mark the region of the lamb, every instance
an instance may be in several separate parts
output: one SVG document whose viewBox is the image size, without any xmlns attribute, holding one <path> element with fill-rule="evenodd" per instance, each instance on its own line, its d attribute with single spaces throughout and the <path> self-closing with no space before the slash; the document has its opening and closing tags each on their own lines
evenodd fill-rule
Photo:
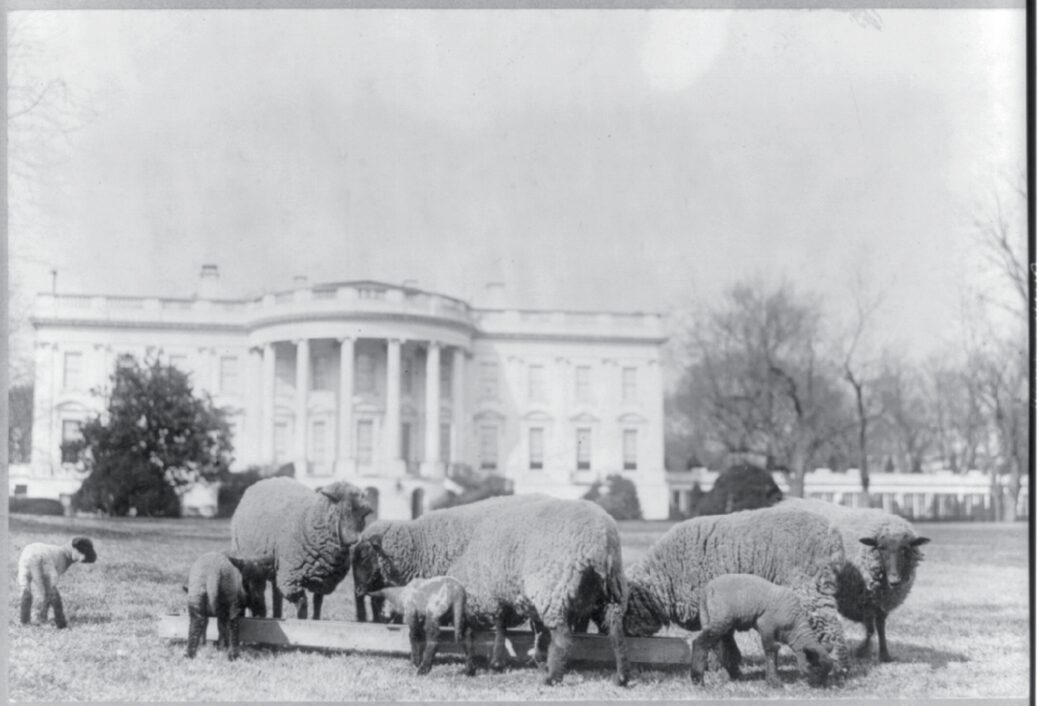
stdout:
<svg viewBox="0 0 1040 706">
<path fill-rule="evenodd" d="M 229 661 L 237 659 L 239 652 L 239 623 L 247 607 L 255 617 L 265 617 L 264 587 L 274 568 L 273 557 L 247 558 L 213 552 L 209 552 L 199 557 L 189 570 L 188 584 L 183 587 L 188 597 L 189 627 L 186 657 L 194 659 L 199 643 L 204 640 L 209 617 L 216 617 L 218 627 L 218 648 L 227 647 Z"/>
<path fill-rule="evenodd" d="M 881 509 L 851 508 L 819 500 L 792 498 L 782 502 L 779 506 L 814 512 L 832 521 L 842 533 L 846 560 L 838 575 L 836 598 L 839 612 L 846 618 L 864 624 L 867 635 L 856 651 L 857 657 L 866 658 L 871 655 L 871 643 L 876 628 L 878 637 L 878 657 L 881 662 L 892 662 L 886 639 L 886 621 L 889 614 L 905 601 L 914 583 L 917 566 L 924 556 L 919 548 L 931 539 L 919 536 L 908 521 Z"/>
<path fill-rule="evenodd" d="M 37 621 L 42 624 L 46 622 L 49 609 L 53 605 L 55 626 L 59 629 L 67 628 L 67 624 L 62 601 L 57 586 L 58 580 L 73 563 L 92 563 L 96 561 L 97 555 L 90 538 L 77 536 L 64 545 L 40 543 L 29 544 L 21 552 L 18 563 L 17 580 L 21 593 L 20 619 L 22 624 L 29 624 L 31 617 L 34 590 L 38 600 Z"/>
<path fill-rule="evenodd" d="M 345 577 L 350 567 L 350 551 L 358 539 L 366 517 L 373 511 L 360 488 L 345 482 L 338 482 L 312 490 L 293 479 L 278 477 L 260 481 L 246 490 L 231 520 L 232 550 L 242 555 L 274 557 L 275 573 L 271 575 L 273 614 L 276 619 L 282 617 L 282 595 L 297 606 L 297 617 L 307 618 L 307 590 L 314 594 L 313 620 L 320 619 L 323 597 L 332 592 Z"/>
<path fill-rule="evenodd" d="M 547 685 L 560 683 L 572 637 L 572 625 L 594 614 L 602 631 L 609 633 L 616 660 L 616 683 L 623 686 L 628 680 L 629 667 L 622 628 L 623 610 L 629 592 L 622 568 L 620 539 L 616 523 L 601 507 L 585 500 L 561 500 L 538 494 L 497 497 L 463 506 L 434 511 L 410 521 L 376 521 L 364 530 L 353 557 L 355 587 L 361 594 L 390 585 L 404 585 L 413 579 L 445 575 L 458 579 L 467 588 L 467 617 L 479 625 L 493 626 L 496 634 L 490 666 L 494 669 L 503 667 L 505 628 L 530 619 L 537 633 L 535 661 L 548 663 Z"/>
<path fill-rule="evenodd" d="M 785 644 L 792 649 L 801 672 L 807 675 L 810 684 L 821 685 L 832 667 L 832 661 L 810 628 L 806 614 L 797 595 L 791 590 L 750 574 L 724 574 L 709 581 L 700 596 L 699 613 L 703 629 L 692 644 L 691 677 L 695 683 L 700 682 L 706 668 L 708 652 L 723 638 L 733 639 L 733 631 L 755 629 L 759 633 L 765 655 L 766 682 L 771 686 L 778 687 L 781 683 L 776 669 L 780 643 Z M 733 677 L 740 665 L 726 664 Z"/>
<path fill-rule="evenodd" d="M 730 573 L 753 574 L 793 590 L 802 602 L 814 631 L 831 653 L 840 672 L 848 670 L 847 650 L 835 600 L 836 576 L 844 560 L 841 538 L 837 530 L 825 519 L 809 512 L 782 511 L 775 507 L 695 518 L 676 524 L 651 546 L 647 553 L 627 569 L 630 596 L 624 622 L 626 635 L 651 636 L 672 622 L 687 630 L 699 630 L 702 623 L 699 612 L 701 594 L 708 582 L 720 575 Z M 730 635 L 721 640 L 727 664 L 739 664 L 739 650 Z"/>
<path fill-rule="evenodd" d="M 456 642 L 463 641 L 466 658 L 465 672 L 469 677 L 475 674 L 473 659 L 473 629 L 467 624 L 466 611 L 466 591 L 460 582 L 448 576 L 440 576 L 427 579 L 415 578 L 405 587 L 387 587 L 374 592 L 393 612 L 402 617 L 409 630 L 412 659 L 419 675 L 427 674 L 431 668 L 433 658 L 437 650 L 441 624 L 450 619 L 453 623 Z"/>
</svg>

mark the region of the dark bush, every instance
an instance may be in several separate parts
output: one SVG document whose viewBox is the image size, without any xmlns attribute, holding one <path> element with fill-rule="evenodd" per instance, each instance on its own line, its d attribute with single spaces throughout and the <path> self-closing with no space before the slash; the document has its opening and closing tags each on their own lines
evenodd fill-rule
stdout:
<svg viewBox="0 0 1040 706">
<path fill-rule="evenodd" d="M 450 470 L 449 477 L 464 489 L 460 492 L 448 491 L 431 502 L 431 510 L 440 509 L 468 504 L 496 496 L 509 495 L 513 493 L 512 481 L 496 474 L 482 474 L 475 471 L 468 466 L 457 464 Z"/>
<path fill-rule="evenodd" d="M 637 491 L 632 481 L 620 475 L 615 474 L 607 477 L 605 484 L 598 482 L 593 483 L 588 492 L 582 498 L 598 504 L 617 520 L 628 520 L 643 519 Z M 603 488 L 604 484 L 606 488 L 605 493 Z"/>
<path fill-rule="evenodd" d="M 773 505 L 782 499 L 782 493 L 768 472 L 752 464 L 743 463 L 728 468 L 719 475 L 712 489 L 697 502 L 692 516 L 727 514 L 736 511 L 766 507 Z"/>
<path fill-rule="evenodd" d="M 44 498 L 16 497 L 9 497 L 9 513 L 17 513 L 39 515 L 52 515 L 61 516 L 65 514 L 64 507 L 60 501 L 52 499 Z"/>
</svg>

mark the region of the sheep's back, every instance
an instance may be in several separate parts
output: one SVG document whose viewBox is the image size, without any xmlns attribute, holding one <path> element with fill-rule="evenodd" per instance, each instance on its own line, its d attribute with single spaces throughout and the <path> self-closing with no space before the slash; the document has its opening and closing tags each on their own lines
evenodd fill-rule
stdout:
<svg viewBox="0 0 1040 706">
<path fill-rule="evenodd" d="M 245 554 L 276 556 L 279 543 L 292 534 L 299 519 L 314 501 L 316 493 L 296 481 L 286 478 L 272 478 L 255 483 L 246 490 L 231 519 L 232 548 Z"/>
</svg>

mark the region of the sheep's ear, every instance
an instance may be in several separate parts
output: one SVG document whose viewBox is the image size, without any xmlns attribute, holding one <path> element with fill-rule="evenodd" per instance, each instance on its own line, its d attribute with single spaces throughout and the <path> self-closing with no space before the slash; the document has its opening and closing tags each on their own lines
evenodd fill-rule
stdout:
<svg viewBox="0 0 1040 706">
<path fill-rule="evenodd" d="M 189 591 L 188 587 L 186 585 L 182 585 L 181 587 L 184 593 L 188 593 Z"/>
<path fill-rule="evenodd" d="M 246 560 L 238 556 L 229 554 L 225 556 L 230 562 L 233 566 L 241 572 L 244 572 L 245 568 Z"/>
<path fill-rule="evenodd" d="M 864 544 L 864 545 L 877 548 L 877 539 L 870 537 L 859 538 L 860 543 Z"/>
<path fill-rule="evenodd" d="M 365 538 L 369 546 L 377 550 L 382 550 L 382 535 L 375 534 Z"/>
<path fill-rule="evenodd" d="M 338 502 L 343 498 L 335 490 L 331 488 L 326 488 L 325 486 L 316 488 L 316 492 L 317 492 L 323 495 L 333 502 Z"/>
<path fill-rule="evenodd" d="M 910 546 L 917 547 L 928 543 L 931 541 L 930 538 L 924 537 L 917 537 L 910 542 Z"/>
</svg>

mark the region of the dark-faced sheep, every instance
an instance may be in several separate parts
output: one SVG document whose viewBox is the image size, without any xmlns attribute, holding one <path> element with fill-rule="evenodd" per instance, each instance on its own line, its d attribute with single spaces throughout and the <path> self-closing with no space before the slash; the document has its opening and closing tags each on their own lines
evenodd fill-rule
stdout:
<svg viewBox="0 0 1040 706">
<path fill-rule="evenodd" d="M 750 574 L 724 574 L 708 582 L 701 594 L 699 612 L 702 630 L 692 644 L 691 677 L 695 683 L 700 681 L 706 669 L 708 652 L 724 639 L 732 641 L 734 631 L 755 629 L 760 635 L 765 656 L 766 681 L 771 686 L 780 686 L 777 663 L 780 644 L 788 645 L 794 654 L 801 672 L 806 675 L 810 684 L 821 685 L 832 667 L 832 661 L 812 630 L 798 596 L 791 590 Z M 723 664 L 734 678 L 739 673 L 739 664 Z"/>
<path fill-rule="evenodd" d="M 360 488 L 342 481 L 313 490 L 290 478 L 270 478 L 254 484 L 244 494 L 231 520 L 232 548 L 234 552 L 246 556 L 269 556 L 275 559 L 275 574 L 272 578 L 273 617 L 281 618 L 283 596 L 296 605 L 298 618 L 307 618 L 307 590 L 314 595 L 313 619 L 320 619 L 323 596 L 332 592 L 345 577 L 350 567 L 350 551 L 358 539 L 366 517 L 372 510 Z"/>
<path fill-rule="evenodd" d="M 929 542 L 929 538 L 919 536 L 909 522 L 882 509 L 851 508 L 819 500 L 791 498 L 777 506 L 812 511 L 828 519 L 836 525 L 842 535 L 846 559 L 838 576 L 836 596 L 840 613 L 847 618 L 864 624 L 867 635 L 856 651 L 858 657 L 869 657 L 875 628 L 878 636 L 879 659 L 882 663 L 891 661 L 886 638 L 886 622 L 888 615 L 908 597 L 916 576 L 916 568 L 923 557 L 920 547 Z"/>
<path fill-rule="evenodd" d="M 18 558 L 17 580 L 21 595 L 20 618 L 22 624 L 30 623 L 34 594 L 37 601 L 37 621 L 42 624 L 46 622 L 49 609 L 53 606 L 55 626 L 60 629 L 67 627 L 62 600 L 57 587 L 59 579 L 71 565 L 78 562 L 91 563 L 96 561 L 97 555 L 90 539 L 85 537 L 75 537 L 63 546 L 41 543 L 33 543 L 26 546 Z"/>
<path fill-rule="evenodd" d="M 429 672 L 439 643 L 440 626 L 449 622 L 454 626 L 455 642 L 463 642 L 466 659 L 465 673 L 471 677 L 475 672 L 473 657 L 473 630 L 466 617 L 466 592 L 460 581 L 444 575 L 427 579 L 413 579 L 406 587 L 387 587 L 374 592 L 375 596 L 384 601 L 388 611 L 400 616 L 408 627 L 412 659 L 420 676 Z"/>
<path fill-rule="evenodd" d="M 808 512 L 781 511 L 773 507 L 724 515 L 696 518 L 676 524 L 654 543 L 641 559 L 628 567 L 630 597 L 625 618 L 626 634 L 641 636 L 653 635 L 666 625 L 673 623 L 687 630 L 701 630 L 700 605 L 701 593 L 709 581 L 726 573 L 753 574 L 794 591 L 806 609 L 811 626 L 842 672 L 848 669 L 847 648 L 835 600 L 836 576 L 844 561 L 841 536 L 825 518 Z M 739 663 L 739 653 L 733 638 L 724 638 L 721 645 L 730 656 L 726 661 Z"/>
<path fill-rule="evenodd" d="M 366 592 L 388 585 L 404 585 L 413 579 L 444 575 L 455 577 L 467 588 L 468 615 L 479 624 L 495 627 L 496 636 L 491 663 L 493 669 L 504 665 L 504 629 L 530 619 L 537 633 L 535 658 L 539 662 L 547 660 L 549 685 L 561 681 L 572 639 L 572 626 L 595 614 L 602 630 L 609 633 L 616 658 L 616 683 L 628 683 L 628 662 L 622 630 L 623 613 L 628 591 L 621 564 L 621 546 L 616 522 L 601 508 L 588 501 L 561 500 L 534 494 L 493 498 L 473 504 L 431 512 L 415 520 L 398 522 L 378 521 L 367 527 L 353 557 L 357 591 Z"/>
<path fill-rule="evenodd" d="M 265 617 L 264 590 L 266 582 L 273 571 L 274 561 L 272 557 L 248 558 L 211 552 L 199 557 L 189 570 L 188 583 L 184 588 L 187 595 L 189 626 L 186 656 L 193 659 L 200 643 L 204 640 L 209 617 L 216 617 L 218 629 L 218 648 L 228 648 L 228 660 L 235 660 L 239 653 L 239 623 L 247 608 L 256 617 Z"/>
</svg>

